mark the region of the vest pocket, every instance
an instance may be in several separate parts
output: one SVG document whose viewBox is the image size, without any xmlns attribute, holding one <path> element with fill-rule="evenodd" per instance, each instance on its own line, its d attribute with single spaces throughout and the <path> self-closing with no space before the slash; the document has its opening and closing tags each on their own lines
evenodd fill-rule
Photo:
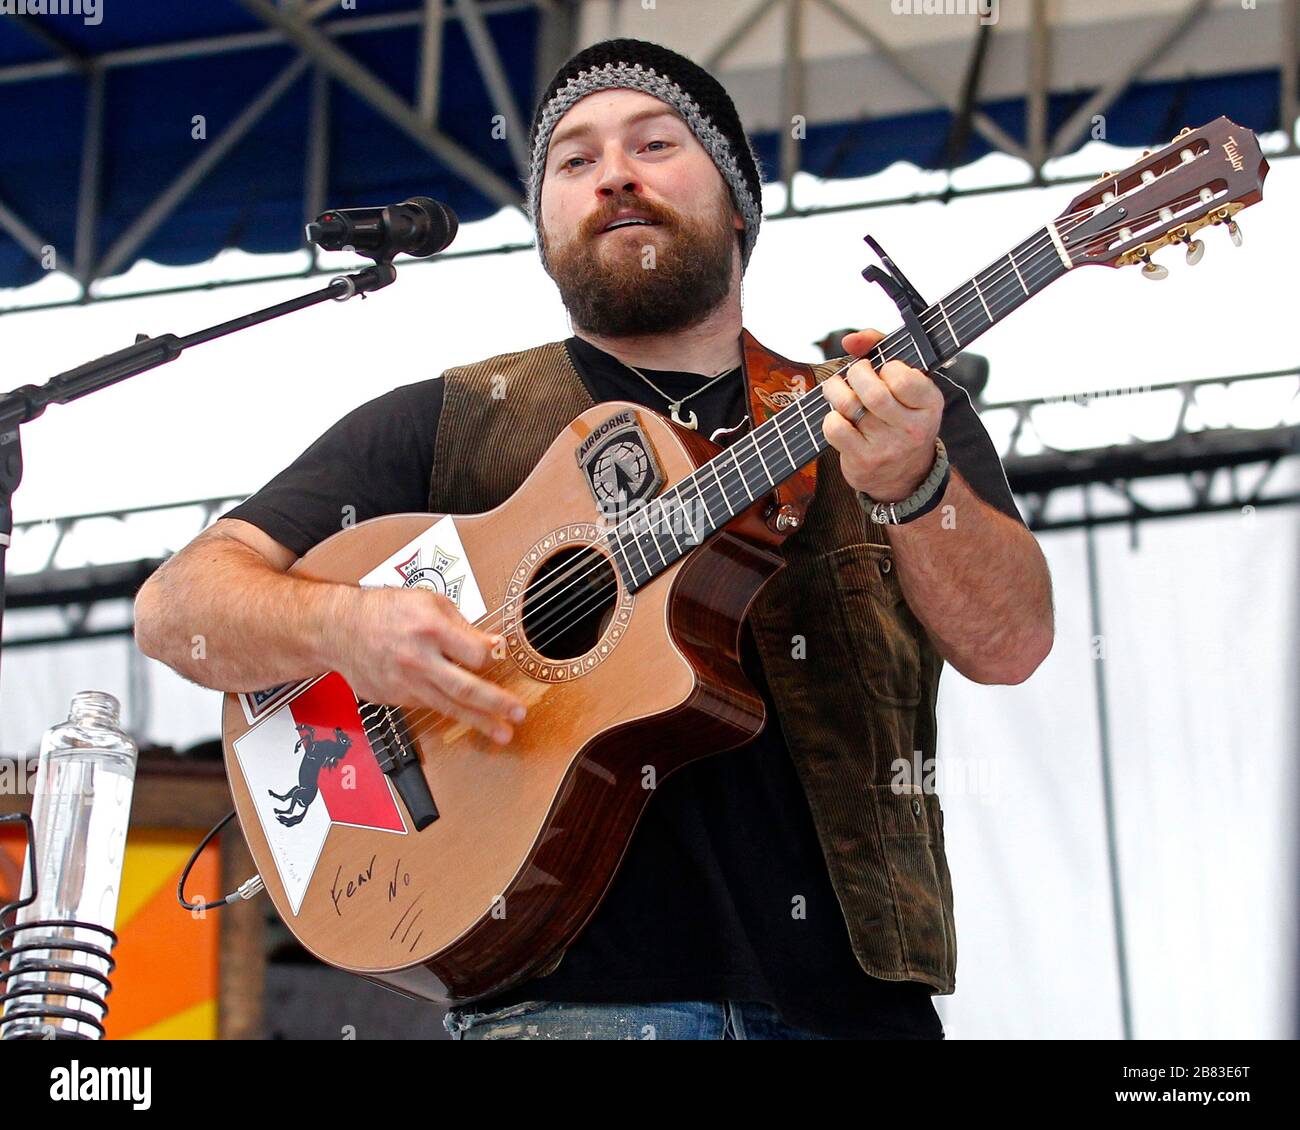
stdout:
<svg viewBox="0 0 1300 1130">
<path fill-rule="evenodd" d="M 954 979 L 956 950 L 951 886 L 942 840 L 942 816 L 937 797 L 914 785 L 872 786 L 891 894 L 899 923 L 904 965 L 911 974 L 924 973 L 946 984 Z"/>
<path fill-rule="evenodd" d="M 921 651 L 917 633 L 920 629 L 904 599 L 891 547 L 886 544 L 860 543 L 844 546 L 822 556 L 821 563 L 828 570 L 839 597 L 835 614 L 850 664 L 857 672 L 866 692 L 877 701 L 891 705 L 914 707 L 920 702 Z"/>
</svg>

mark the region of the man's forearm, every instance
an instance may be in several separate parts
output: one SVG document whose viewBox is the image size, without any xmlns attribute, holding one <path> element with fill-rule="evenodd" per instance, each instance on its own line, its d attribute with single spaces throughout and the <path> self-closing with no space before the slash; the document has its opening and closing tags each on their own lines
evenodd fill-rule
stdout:
<svg viewBox="0 0 1300 1130">
<path fill-rule="evenodd" d="M 1054 632 L 1050 575 L 1040 547 L 1030 531 L 980 500 L 954 469 L 940 507 L 908 524 L 885 527 L 897 560 L 900 582 L 910 608 L 925 627 L 943 657 L 967 677 L 982 683 L 1017 683 L 1027 679 L 1051 650 Z"/>
<path fill-rule="evenodd" d="M 252 549 L 228 537 L 195 543 L 165 563 L 140 591 L 136 601 L 136 643 L 142 651 L 203 686 L 226 691 L 252 691 L 311 676 L 330 669 L 346 627 L 346 615 L 356 588 L 295 577 L 276 571 Z"/>
</svg>

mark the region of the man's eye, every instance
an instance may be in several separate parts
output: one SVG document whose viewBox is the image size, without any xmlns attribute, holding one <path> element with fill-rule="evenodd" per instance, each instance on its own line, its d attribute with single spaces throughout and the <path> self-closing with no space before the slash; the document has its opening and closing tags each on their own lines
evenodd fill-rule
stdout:
<svg viewBox="0 0 1300 1130">
<path fill-rule="evenodd" d="M 587 162 L 586 158 L 575 156 L 564 160 L 560 164 L 560 169 L 569 169 L 574 167 L 573 162 Z M 673 143 L 669 141 L 661 139 L 656 139 L 646 144 L 645 148 L 650 149 L 657 146 L 667 148 L 671 147 Z"/>
</svg>

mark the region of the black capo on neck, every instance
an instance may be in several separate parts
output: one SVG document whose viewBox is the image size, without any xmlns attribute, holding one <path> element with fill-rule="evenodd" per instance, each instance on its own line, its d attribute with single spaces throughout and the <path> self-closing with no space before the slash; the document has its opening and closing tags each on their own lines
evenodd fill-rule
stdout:
<svg viewBox="0 0 1300 1130">
<path fill-rule="evenodd" d="M 903 318 L 904 324 L 914 342 L 918 354 L 927 372 L 932 371 L 940 364 L 937 353 L 918 317 L 929 307 L 921 295 L 873 237 L 868 235 L 863 238 L 884 264 L 883 268 L 875 264 L 870 265 L 861 272 L 866 281 L 880 285 L 898 308 Z"/>
</svg>

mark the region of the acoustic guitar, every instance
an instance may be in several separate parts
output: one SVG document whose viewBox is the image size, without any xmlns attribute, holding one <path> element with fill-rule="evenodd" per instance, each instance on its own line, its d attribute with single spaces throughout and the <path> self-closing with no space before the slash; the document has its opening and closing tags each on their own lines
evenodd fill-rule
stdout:
<svg viewBox="0 0 1300 1130">
<path fill-rule="evenodd" d="M 737 660 L 741 621 L 764 583 L 784 564 L 779 546 L 796 531 L 811 493 L 829 405 L 809 368 L 769 353 L 745 333 L 746 374 L 762 411 L 751 431 L 724 449 L 636 403 L 596 404 L 569 423 L 514 494 L 494 510 L 474 515 L 400 514 L 367 520 L 325 539 L 291 567 L 296 575 L 359 585 L 423 587 L 448 595 L 471 623 L 504 636 L 503 650 L 481 673 L 519 694 L 530 710 L 506 748 L 432 710 L 360 701 L 338 672 L 256 693 L 225 695 L 223 725 L 226 768 L 243 833 L 277 912 L 304 947 L 321 960 L 408 994 L 450 1004 L 469 1002 L 547 970 L 593 915 L 616 872 L 652 790 L 643 788 L 639 769 L 648 745 L 674 760 L 660 773 L 751 740 L 765 723 L 765 708 Z M 1239 242 L 1235 213 L 1260 199 L 1267 166 L 1252 132 L 1221 117 L 1082 191 L 1059 216 L 935 304 L 904 311 L 906 324 L 868 354 L 873 367 L 895 357 L 931 372 L 1036 293 L 1077 266 L 1137 264 L 1159 278 L 1152 251 L 1181 241 L 1193 263 L 1200 255 L 1199 228 L 1221 224 Z M 650 485 L 630 508 L 608 505 L 631 482 Z"/>
</svg>

